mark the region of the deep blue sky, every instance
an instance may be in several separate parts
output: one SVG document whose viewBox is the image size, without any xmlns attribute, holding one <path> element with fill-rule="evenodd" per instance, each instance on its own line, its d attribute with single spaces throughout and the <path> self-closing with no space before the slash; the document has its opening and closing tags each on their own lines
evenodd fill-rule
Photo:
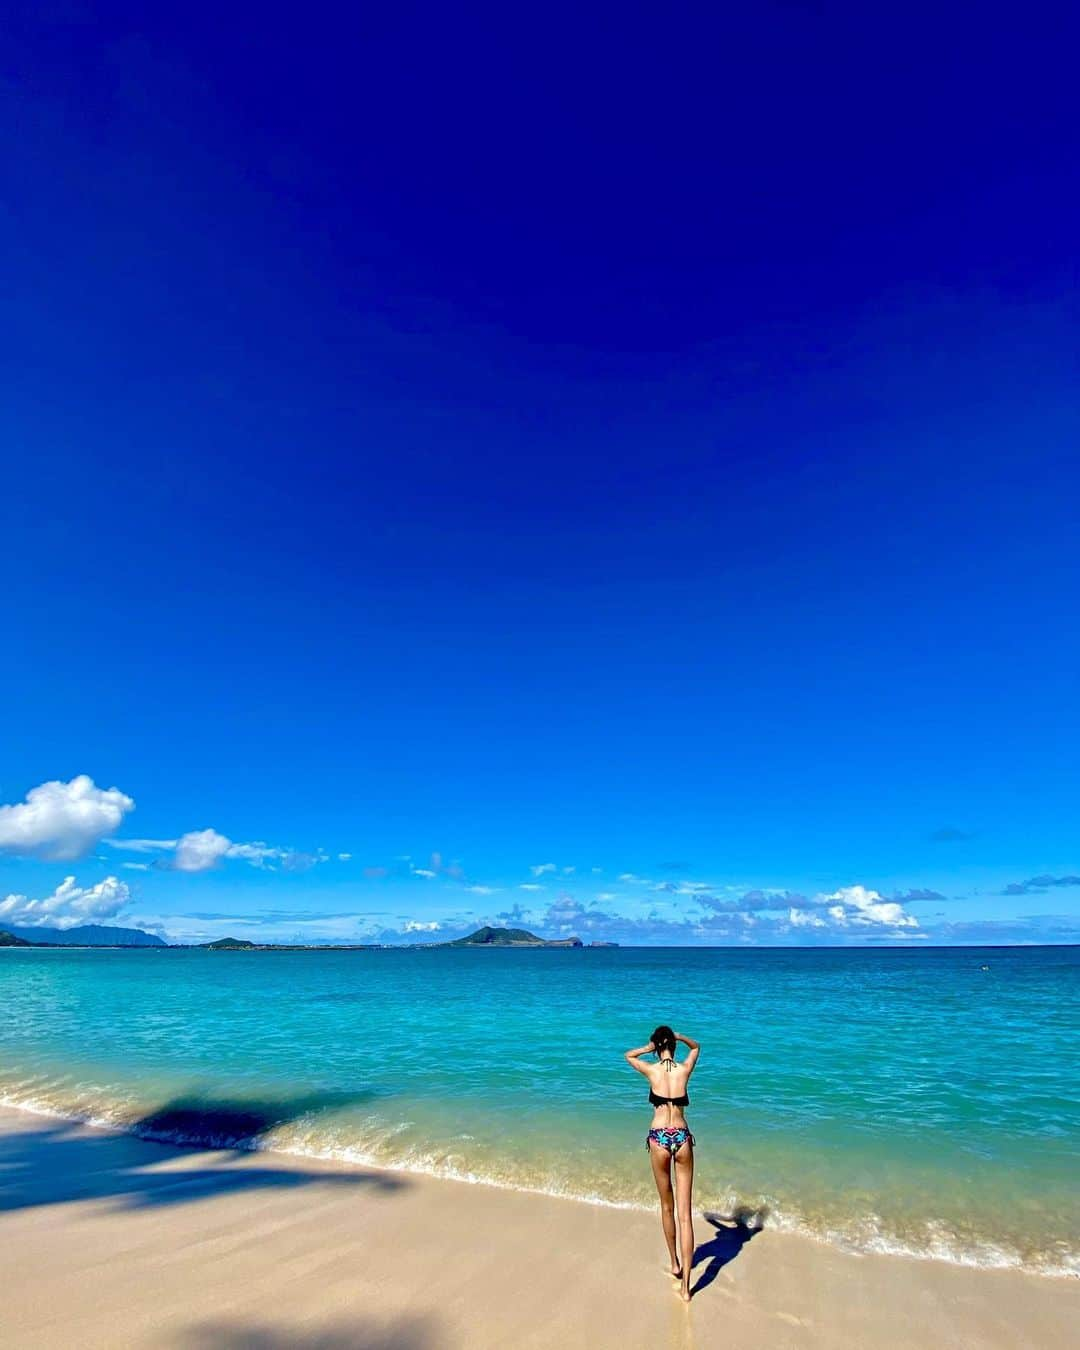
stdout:
<svg viewBox="0 0 1080 1350">
<path fill-rule="evenodd" d="M 763 941 L 1080 937 L 1078 818 L 1078 155 L 1075 11 L 889 13 L 857 5 L 469 14 L 422 8 L 68 5 L 10 10 L 0 32 L 4 308 L 0 802 L 16 806 L 35 785 L 84 774 L 135 799 L 113 837 L 170 841 L 197 830 L 275 851 L 255 858 L 208 849 L 202 870 L 179 870 L 176 851 L 26 841 L 22 814 L 0 859 L 0 894 L 44 898 L 69 874 L 85 890 L 116 874 L 133 894 L 116 912 L 185 935 L 231 931 L 344 936 L 520 912 L 533 927 L 634 940 Z M 938 895 L 904 903 L 911 925 L 824 897 L 848 886 Z"/>
</svg>

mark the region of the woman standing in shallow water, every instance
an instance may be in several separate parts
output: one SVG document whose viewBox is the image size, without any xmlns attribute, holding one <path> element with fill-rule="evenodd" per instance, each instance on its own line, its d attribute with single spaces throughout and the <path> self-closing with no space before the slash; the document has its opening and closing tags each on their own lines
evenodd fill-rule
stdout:
<svg viewBox="0 0 1080 1350">
<path fill-rule="evenodd" d="M 699 1057 L 700 1044 L 662 1024 L 656 1029 L 647 1045 L 627 1051 L 625 1057 L 629 1064 L 650 1081 L 649 1103 L 655 1108 L 652 1124 L 646 1139 L 653 1175 L 660 1198 L 662 1225 L 670 1256 L 672 1276 L 680 1281 L 680 1293 L 684 1301 L 690 1301 L 690 1281 L 694 1251 L 692 1200 L 695 1142 L 684 1117 L 684 1108 L 688 1106 L 687 1084 Z M 675 1059 L 677 1042 L 685 1043 L 689 1052 L 681 1064 Z M 676 1238 L 675 1206 L 678 1210 L 678 1236 L 681 1241 L 681 1261 Z M 646 1064 L 641 1057 L 651 1053 L 657 1056 L 656 1062 Z"/>
</svg>

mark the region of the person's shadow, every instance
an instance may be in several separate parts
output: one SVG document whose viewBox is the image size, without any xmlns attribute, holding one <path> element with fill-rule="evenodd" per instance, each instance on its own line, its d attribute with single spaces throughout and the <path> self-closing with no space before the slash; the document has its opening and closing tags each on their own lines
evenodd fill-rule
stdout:
<svg viewBox="0 0 1080 1350">
<path fill-rule="evenodd" d="M 752 1215 L 753 1223 L 747 1221 L 747 1217 L 741 1214 L 728 1218 L 706 1213 L 703 1217 L 716 1230 L 708 1241 L 696 1247 L 693 1259 L 693 1269 L 705 1265 L 692 1290 L 693 1296 L 699 1294 L 714 1281 L 722 1268 L 737 1257 L 742 1249 L 760 1229 L 760 1215 Z"/>
</svg>

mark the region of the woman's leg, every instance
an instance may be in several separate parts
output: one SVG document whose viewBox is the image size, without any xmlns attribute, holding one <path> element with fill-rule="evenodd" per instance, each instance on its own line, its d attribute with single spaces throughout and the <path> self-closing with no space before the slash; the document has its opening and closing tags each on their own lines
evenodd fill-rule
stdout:
<svg viewBox="0 0 1080 1350">
<path fill-rule="evenodd" d="M 694 1156 L 693 1145 L 688 1138 L 678 1150 L 675 1156 L 675 1186 L 681 1254 L 682 1296 L 687 1302 L 690 1298 L 690 1284 L 695 1246 L 692 1215 L 692 1193 L 694 1169 Z"/>
<path fill-rule="evenodd" d="M 650 1141 L 650 1159 L 654 1178 L 659 1196 L 663 1230 L 670 1257 L 672 1275 L 678 1277 L 680 1270 L 676 1240 L 674 1198 L 670 1173 L 671 1158 L 668 1150 L 654 1141 Z"/>
</svg>

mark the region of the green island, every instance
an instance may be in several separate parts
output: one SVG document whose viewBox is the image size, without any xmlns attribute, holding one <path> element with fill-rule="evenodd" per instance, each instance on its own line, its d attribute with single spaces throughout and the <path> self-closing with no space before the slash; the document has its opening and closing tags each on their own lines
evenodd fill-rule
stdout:
<svg viewBox="0 0 1080 1350">
<path fill-rule="evenodd" d="M 467 946 L 498 947 L 572 947 L 579 948 L 584 945 L 579 937 L 573 936 L 559 940 L 545 940 L 526 930 L 520 929 L 484 926 L 472 934 L 448 943 L 436 945 L 456 947 Z"/>
</svg>

